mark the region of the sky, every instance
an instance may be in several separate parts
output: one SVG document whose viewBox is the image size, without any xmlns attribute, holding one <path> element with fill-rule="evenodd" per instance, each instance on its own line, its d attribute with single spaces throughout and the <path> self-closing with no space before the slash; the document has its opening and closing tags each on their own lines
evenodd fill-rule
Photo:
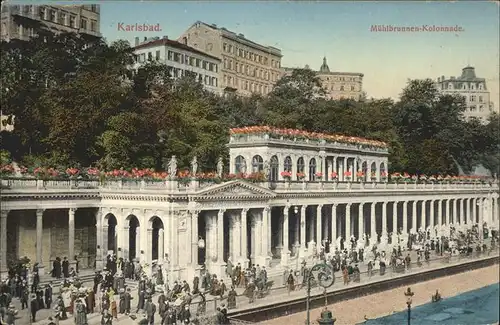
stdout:
<svg viewBox="0 0 500 325">
<path fill-rule="evenodd" d="M 107 40 L 126 39 L 133 43 L 135 37 L 167 36 L 171 39 L 177 39 L 181 33 L 198 20 L 244 34 L 246 38 L 261 44 L 274 46 L 282 50 L 282 67 L 303 67 L 307 64 L 313 69 L 319 69 L 325 55 L 331 71 L 364 73 L 364 89 L 369 97 L 382 98 L 388 97 L 397 98 L 409 79 L 416 79 L 458 76 L 466 65 L 474 66 L 478 77 L 485 78 L 496 109 L 500 108 L 499 97 L 499 46 L 499 22 L 500 6 L 498 2 L 469 0 L 450 2 L 424 1 L 363 2 L 331 1 L 326 2 L 300 1 L 228 1 L 224 2 L 202 1 L 158 1 L 152 2 L 140 1 L 99 2 L 101 9 L 101 32 Z M 372 25 L 410 26 L 456 26 L 462 30 L 457 32 L 374 32 L 370 30 Z M 121 32 L 117 26 L 121 24 L 159 24 L 162 32 Z"/>
</svg>

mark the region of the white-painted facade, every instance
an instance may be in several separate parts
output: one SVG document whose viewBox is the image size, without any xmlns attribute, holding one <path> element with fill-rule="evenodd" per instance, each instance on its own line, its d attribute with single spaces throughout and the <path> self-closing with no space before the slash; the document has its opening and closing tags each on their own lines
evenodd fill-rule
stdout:
<svg viewBox="0 0 500 325">
<path fill-rule="evenodd" d="M 132 67 L 135 71 L 142 65 L 150 61 L 156 61 L 166 65 L 169 69 L 171 77 L 175 79 L 182 77 L 188 72 L 194 73 L 198 81 L 202 83 L 207 90 L 220 94 L 219 73 L 220 59 L 204 53 L 179 42 L 164 38 L 162 39 L 150 39 L 138 44 L 134 48 L 134 53 L 136 56 L 136 62 Z"/>
<path fill-rule="evenodd" d="M 466 109 L 464 113 L 464 118 L 469 119 L 473 117 L 480 119 L 484 124 L 494 109 L 493 104 L 490 100 L 490 93 L 487 87 L 486 79 L 476 77 L 475 70 L 473 67 L 468 66 L 464 68 L 463 67 L 461 76 L 446 78 L 444 76 L 437 78 L 436 87 L 441 93 L 453 95 L 457 94 L 465 97 Z"/>
</svg>

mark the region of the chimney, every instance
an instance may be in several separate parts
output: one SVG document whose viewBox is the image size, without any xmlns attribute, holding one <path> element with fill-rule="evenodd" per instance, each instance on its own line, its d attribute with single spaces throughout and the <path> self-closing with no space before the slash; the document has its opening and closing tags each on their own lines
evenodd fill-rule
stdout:
<svg viewBox="0 0 500 325">
<path fill-rule="evenodd" d="M 164 39 L 168 40 L 168 35 L 164 35 L 163 38 Z"/>
<path fill-rule="evenodd" d="M 146 42 L 147 41 L 147 37 L 144 37 L 144 40 L 142 41 Z"/>
<path fill-rule="evenodd" d="M 140 38 L 139 37 L 135 37 L 135 46 L 138 46 L 140 42 Z"/>
</svg>

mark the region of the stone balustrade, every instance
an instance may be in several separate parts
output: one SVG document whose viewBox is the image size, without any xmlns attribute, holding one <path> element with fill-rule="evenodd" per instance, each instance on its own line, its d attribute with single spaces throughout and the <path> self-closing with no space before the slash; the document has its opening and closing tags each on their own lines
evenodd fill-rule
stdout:
<svg viewBox="0 0 500 325">
<path fill-rule="evenodd" d="M 188 182 L 183 182 L 167 180 L 106 180 L 102 182 L 95 180 L 45 180 L 14 178 L 1 179 L 1 186 L 3 190 L 23 191 L 24 190 L 40 190 L 40 191 L 65 189 L 69 190 L 92 189 L 121 190 L 168 190 L 176 192 L 185 192 L 196 191 L 216 184 L 221 182 L 202 180 L 204 181 L 195 180 Z M 466 190 L 475 189 L 479 190 L 498 189 L 500 184 L 496 180 L 485 182 L 448 182 L 444 181 L 438 182 L 423 181 L 416 182 L 412 181 L 406 182 L 347 182 L 325 181 L 282 181 L 270 183 L 268 182 L 253 182 L 257 185 L 271 189 L 279 192 L 294 191 L 309 191 L 313 190 L 322 191 L 369 191 L 386 190 L 403 191 L 408 190 L 412 191 L 445 190 Z"/>
</svg>

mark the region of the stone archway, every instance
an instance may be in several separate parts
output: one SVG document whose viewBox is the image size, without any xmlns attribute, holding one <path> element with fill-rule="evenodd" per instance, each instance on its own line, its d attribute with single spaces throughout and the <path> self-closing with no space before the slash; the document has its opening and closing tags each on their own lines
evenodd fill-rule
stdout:
<svg viewBox="0 0 500 325">
<path fill-rule="evenodd" d="M 374 162 L 373 162 L 370 167 L 370 173 L 369 178 L 370 180 L 374 180 L 376 179 L 377 171 L 377 164 Z"/>
<path fill-rule="evenodd" d="M 106 245 L 106 249 L 107 249 L 105 253 L 107 256 L 108 251 L 113 251 L 116 255 L 117 247 L 117 233 L 116 229 L 117 225 L 117 220 L 116 218 L 113 214 L 109 213 L 104 217 L 104 223 L 105 227 L 104 231 L 106 231 L 105 235 L 107 235 L 106 241 L 103 243 Z"/>
<path fill-rule="evenodd" d="M 125 256 L 131 261 L 135 259 L 140 259 L 140 223 L 138 218 L 134 215 L 129 215 L 126 219 L 126 231 L 128 231 L 128 242 L 126 246 L 128 248 L 128 252 L 124 252 L 124 256 Z"/>
<path fill-rule="evenodd" d="M 150 256 L 152 261 L 159 260 L 163 260 L 164 254 L 164 226 L 163 222 L 160 217 L 154 216 L 150 219 L 149 223 L 151 231 L 151 249 Z"/>
</svg>

